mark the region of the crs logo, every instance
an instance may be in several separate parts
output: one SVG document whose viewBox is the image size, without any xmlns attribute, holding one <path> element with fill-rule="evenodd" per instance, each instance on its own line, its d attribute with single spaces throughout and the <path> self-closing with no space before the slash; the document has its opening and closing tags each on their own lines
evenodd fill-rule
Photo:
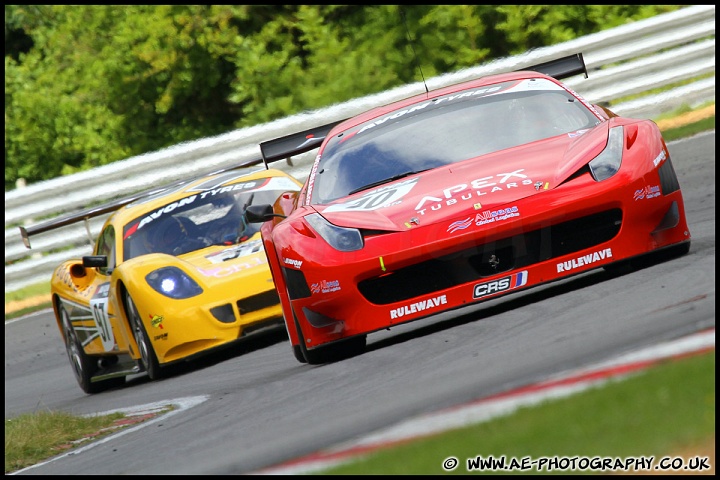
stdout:
<svg viewBox="0 0 720 480">
<path fill-rule="evenodd" d="M 528 278 L 528 271 L 523 271 L 512 275 L 488 282 L 477 284 L 473 287 L 473 298 L 476 299 L 489 295 L 517 288 L 527 284 Z"/>
</svg>

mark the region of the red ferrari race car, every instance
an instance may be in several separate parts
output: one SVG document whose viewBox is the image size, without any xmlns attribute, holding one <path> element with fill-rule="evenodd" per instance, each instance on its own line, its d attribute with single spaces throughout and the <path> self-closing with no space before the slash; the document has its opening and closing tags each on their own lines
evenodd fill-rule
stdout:
<svg viewBox="0 0 720 480">
<path fill-rule="evenodd" d="M 621 117 L 606 108 L 591 104 L 559 80 L 588 72 L 580 53 L 518 71 L 490 76 L 439 89 L 372 110 L 352 118 L 263 143 L 261 147 L 265 163 L 320 148 L 302 190 L 271 205 L 252 205 L 246 213 L 246 221 L 262 223 L 262 237 L 296 360 L 313 364 L 328 362 L 363 352 L 369 333 L 603 267 L 607 269 L 628 264 L 630 259 L 661 250 L 661 256 L 687 254 L 691 239 L 685 216 L 683 198 L 666 143 L 654 121 Z"/>
</svg>

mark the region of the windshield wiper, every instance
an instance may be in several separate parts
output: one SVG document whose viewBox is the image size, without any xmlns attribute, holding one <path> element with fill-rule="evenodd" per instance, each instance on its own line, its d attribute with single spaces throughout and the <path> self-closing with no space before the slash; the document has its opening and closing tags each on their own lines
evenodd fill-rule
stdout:
<svg viewBox="0 0 720 480">
<path fill-rule="evenodd" d="M 388 178 L 377 181 L 371 183 L 355 189 L 349 192 L 347 195 L 351 195 L 359 192 L 365 190 L 388 183 L 407 177 L 411 175 L 418 174 L 431 169 L 429 168 L 421 170 L 415 171 L 408 171 L 403 173 L 397 174 Z"/>
</svg>

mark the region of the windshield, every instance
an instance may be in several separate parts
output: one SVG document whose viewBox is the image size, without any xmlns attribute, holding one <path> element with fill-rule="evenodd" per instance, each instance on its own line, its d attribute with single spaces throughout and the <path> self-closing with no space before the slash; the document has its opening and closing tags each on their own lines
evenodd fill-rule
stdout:
<svg viewBox="0 0 720 480">
<path fill-rule="evenodd" d="M 290 190 L 298 191 L 296 184 L 284 177 L 272 177 L 259 179 L 194 193 L 188 191 L 188 196 L 156 208 L 129 222 L 124 228 L 123 245 L 125 260 L 149 253 L 163 253 L 177 256 L 213 245 L 231 245 L 244 242 L 252 237 L 262 225 L 245 223 L 243 214 L 248 205 L 255 204 L 273 204 L 281 194 Z"/>
<path fill-rule="evenodd" d="M 311 204 L 327 203 L 355 192 L 381 184 L 386 180 L 466 160 L 497 151 L 536 141 L 593 127 L 601 121 L 589 109 L 569 93 L 553 82 L 535 78 L 478 88 L 427 101 L 389 113 L 346 131 L 329 140 L 321 155 L 314 178 Z"/>
</svg>

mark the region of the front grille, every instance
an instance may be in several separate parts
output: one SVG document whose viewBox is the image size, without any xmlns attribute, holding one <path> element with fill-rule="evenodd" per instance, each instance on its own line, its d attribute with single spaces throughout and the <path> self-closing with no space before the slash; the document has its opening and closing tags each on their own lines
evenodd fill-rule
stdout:
<svg viewBox="0 0 720 480">
<path fill-rule="evenodd" d="M 241 315 L 242 315 L 268 307 L 274 306 L 280 304 L 280 299 L 275 289 L 242 299 L 237 302 L 238 309 Z"/>
<path fill-rule="evenodd" d="M 367 279 L 359 282 L 358 289 L 365 298 L 372 303 L 382 305 L 402 301 L 448 288 L 506 271 L 516 269 L 592 247 L 610 240 L 618 234 L 622 221 L 622 211 L 618 208 L 488 243 L 441 257 L 432 259 L 400 269 L 380 277 Z"/>
</svg>

